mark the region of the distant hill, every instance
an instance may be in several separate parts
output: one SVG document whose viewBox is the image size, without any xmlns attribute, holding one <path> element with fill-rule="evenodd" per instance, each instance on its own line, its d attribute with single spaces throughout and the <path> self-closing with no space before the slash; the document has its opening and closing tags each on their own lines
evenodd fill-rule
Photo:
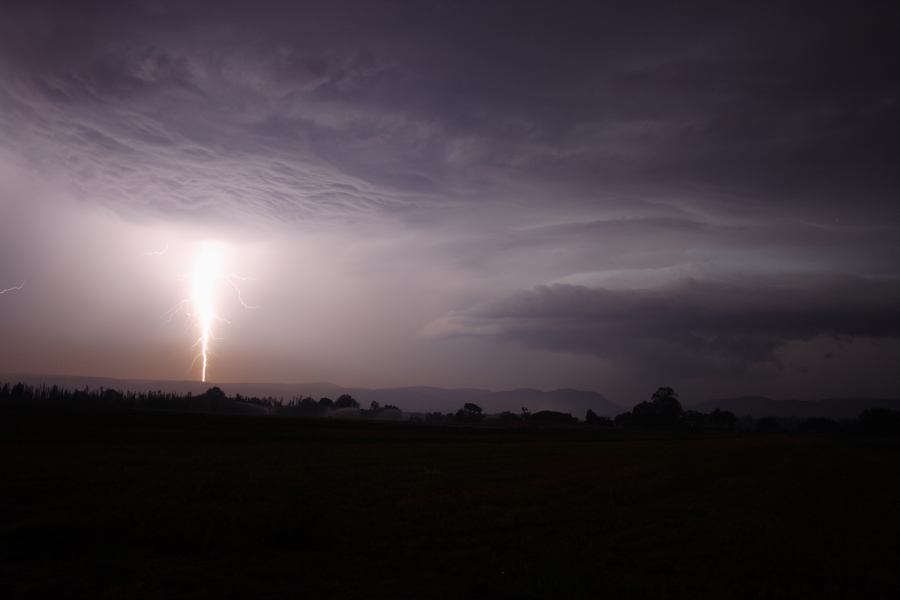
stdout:
<svg viewBox="0 0 900 600">
<path fill-rule="evenodd" d="M 747 416 L 758 418 L 768 416 L 784 418 L 798 418 L 823 417 L 838 419 L 855 418 L 865 409 L 879 407 L 900 410 L 900 399 L 850 398 L 831 398 L 813 401 L 789 400 L 776 400 L 765 397 L 752 396 L 710 400 L 690 407 L 701 412 L 709 412 L 717 408 L 729 411 L 740 417 Z"/>
<path fill-rule="evenodd" d="M 218 386 L 230 396 L 236 395 L 282 398 L 286 401 L 296 396 L 329 397 L 333 399 L 342 394 L 351 394 L 365 408 L 373 401 L 398 406 L 406 412 L 455 412 L 467 402 L 475 403 L 489 413 L 506 411 L 519 412 L 524 406 L 531 411 L 550 410 L 570 413 L 581 419 L 589 408 L 601 416 L 612 416 L 624 410 L 597 392 L 566 389 L 547 391 L 524 389 L 493 391 L 474 388 L 444 388 L 423 386 L 388 388 L 355 388 L 320 382 L 316 383 L 285 384 L 263 383 L 231 383 L 201 382 L 189 380 L 150 380 L 54 375 L 10 374 L 0 376 L 0 381 L 53 385 L 74 389 L 88 387 L 92 389 L 101 387 L 125 391 L 157 391 L 200 394 L 213 386 Z"/>
</svg>

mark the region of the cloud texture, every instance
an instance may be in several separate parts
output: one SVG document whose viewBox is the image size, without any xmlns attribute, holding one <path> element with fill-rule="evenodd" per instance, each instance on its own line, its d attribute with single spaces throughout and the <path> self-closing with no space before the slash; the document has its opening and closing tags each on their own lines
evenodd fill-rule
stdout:
<svg viewBox="0 0 900 600">
<path fill-rule="evenodd" d="M 161 328 L 154 318 L 178 298 L 177 279 L 198 239 L 227 239 L 251 272 L 263 311 L 235 319 L 218 362 L 221 379 L 332 380 L 349 385 L 581 386 L 630 395 L 658 378 L 700 393 L 757 390 L 809 396 L 842 386 L 888 393 L 897 381 L 882 364 L 898 356 L 897 311 L 900 245 L 897 161 L 900 156 L 900 57 L 895 48 L 896 17 L 877 7 L 855 10 L 775 2 L 737 8 L 713 4 L 550 2 L 221 2 L 12 0 L 0 10 L 0 290 L 29 277 L 27 289 L 2 296 L 3 359 L 12 369 L 75 371 L 99 375 L 182 376 L 184 332 Z M 64 354 L 46 341 L 77 319 L 92 326 L 72 331 Z M 168 244 L 173 252 L 150 265 L 119 260 Z M 135 368 L 107 359 L 118 347 L 148 354 Z M 114 280 L 141 292 L 90 300 Z"/>
</svg>

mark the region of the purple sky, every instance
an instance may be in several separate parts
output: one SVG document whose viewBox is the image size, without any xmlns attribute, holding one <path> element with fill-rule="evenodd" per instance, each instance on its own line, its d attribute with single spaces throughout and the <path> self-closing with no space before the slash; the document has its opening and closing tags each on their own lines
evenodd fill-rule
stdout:
<svg viewBox="0 0 900 600">
<path fill-rule="evenodd" d="M 897 395 L 900 324 L 900 58 L 895 41 L 898 20 L 875 9 L 752 3 L 743 9 L 661 2 L 359 2 L 11 1 L 0 7 L 0 289 L 23 286 L 0 295 L 0 371 L 181 379 L 198 377 L 195 322 L 169 310 L 190 292 L 191 266 L 202 240 L 220 242 L 226 271 L 251 278 L 240 283 L 247 310 L 227 284 L 218 291 L 219 314 L 209 371 L 212 381 L 324 382 L 369 386 L 412 385 L 597 389 L 624 403 L 666 384 L 693 398 L 749 393 L 808 398 L 829 395 Z"/>
</svg>

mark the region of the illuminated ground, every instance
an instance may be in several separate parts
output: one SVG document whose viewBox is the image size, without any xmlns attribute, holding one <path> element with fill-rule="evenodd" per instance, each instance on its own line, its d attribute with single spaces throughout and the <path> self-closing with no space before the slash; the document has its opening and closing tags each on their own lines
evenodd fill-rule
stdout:
<svg viewBox="0 0 900 600">
<path fill-rule="evenodd" d="M 444 430 L 391 425 L 129 412 L 33 412 L 3 407 L 0 416 L 0 479 L 3 483 L 0 558 L 0 595 L 5 598 L 29 596 L 112 598 L 190 597 L 600 597 L 695 598 L 900 597 L 900 510 L 900 445 L 875 440 L 772 437 L 664 438 L 607 433 Z"/>
</svg>

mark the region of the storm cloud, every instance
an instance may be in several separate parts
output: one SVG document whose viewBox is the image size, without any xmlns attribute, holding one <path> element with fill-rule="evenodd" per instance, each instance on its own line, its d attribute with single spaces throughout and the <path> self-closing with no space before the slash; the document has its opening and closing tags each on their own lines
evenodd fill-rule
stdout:
<svg viewBox="0 0 900 600">
<path fill-rule="evenodd" d="M 549 350 L 592 354 L 636 363 L 656 372 L 671 366 L 712 371 L 743 370 L 751 363 L 769 363 L 781 367 L 775 351 L 791 341 L 806 341 L 820 336 L 889 338 L 900 336 L 900 281 L 833 278 L 801 282 L 779 278 L 759 279 L 749 278 L 738 285 L 706 281 L 684 280 L 658 287 L 643 289 L 607 289 L 568 285 L 541 286 L 465 312 L 450 314 L 429 325 L 425 332 L 438 336 L 494 336 Z"/>
<path fill-rule="evenodd" d="M 734 373 L 770 369 L 754 389 L 812 396 L 836 383 L 790 379 L 815 356 L 830 355 L 829 373 L 842 373 L 849 393 L 864 370 L 869 392 L 888 393 L 897 381 L 885 364 L 898 356 L 897 285 L 899 274 L 900 57 L 894 39 L 898 23 L 888 7 L 857 8 L 775 2 L 740 6 L 627 2 L 229 2 L 12 0 L 0 13 L 0 290 L 29 279 L 27 288 L 2 296 L 0 357 L 9 369 L 121 376 L 184 376 L 183 331 L 161 327 L 156 318 L 178 299 L 177 281 L 196 241 L 211 238 L 230 241 L 253 278 L 247 289 L 265 309 L 234 319 L 218 362 L 221 380 L 330 380 L 349 385 L 577 386 L 628 392 L 650 379 L 692 374 L 696 391 L 744 392 L 750 385 Z M 77 361 L 51 344 L 55 331 L 66 331 L 66 349 L 84 349 Z M 135 262 L 126 258 L 171 245 L 168 255 Z M 863 358 L 849 356 L 873 339 L 881 345 Z M 113 281 L 119 289 L 95 299 Z"/>
</svg>

